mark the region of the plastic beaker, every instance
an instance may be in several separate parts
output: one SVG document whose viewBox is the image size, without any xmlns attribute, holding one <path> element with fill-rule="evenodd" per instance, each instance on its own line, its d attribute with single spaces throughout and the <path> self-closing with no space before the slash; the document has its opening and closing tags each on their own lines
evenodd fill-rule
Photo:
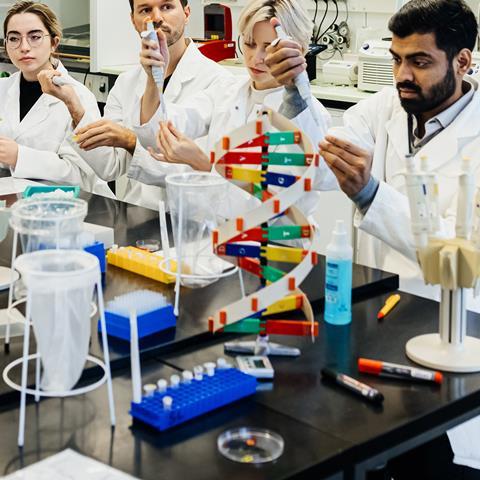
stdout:
<svg viewBox="0 0 480 480">
<path fill-rule="evenodd" d="M 192 288 L 205 286 L 219 279 L 224 271 L 232 268 L 231 264 L 222 260 L 213 253 L 212 232 L 217 228 L 219 219 L 219 208 L 226 202 L 227 192 L 227 182 L 222 177 L 202 172 L 190 172 L 181 174 L 174 174 L 166 176 L 166 188 L 176 250 L 176 261 L 180 260 L 182 267 L 181 284 Z"/>
<path fill-rule="evenodd" d="M 27 291 L 27 311 L 31 311 L 31 319 L 43 368 L 41 383 L 42 390 L 59 392 L 71 390 L 81 376 L 88 354 L 91 329 L 90 313 L 95 285 L 100 282 L 100 269 L 97 257 L 80 250 L 44 250 L 21 255 L 16 258 L 14 265 L 21 275 Z"/>
<path fill-rule="evenodd" d="M 83 222 L 88 210 L 87 202 L 80 199 L 44 198 L 32 198 L 17 201 L 11 208 L 10 224 L 14 230 L 20 237 L 23 253 L 46 249 L 68 249 L 77 248 L 77 238 L 82 231 Z"/>
</svg>

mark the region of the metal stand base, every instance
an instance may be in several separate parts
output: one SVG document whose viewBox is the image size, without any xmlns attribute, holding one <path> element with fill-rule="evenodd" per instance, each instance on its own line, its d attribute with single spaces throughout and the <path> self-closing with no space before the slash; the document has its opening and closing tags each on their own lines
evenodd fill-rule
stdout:
<svg viewBox="0 0 480 480">
<path fill-rule="evenodd" d="M 415 337 L 406 343 L 406 353 L 409 358 L 415 362 L 430 368 L 452 372 L 475 372 L 480 371 L 480 339 L 466 336 L 461 345 L 453 345 L 442 342 L 439 334 L 428 334 Z"/>
<path fill-rule="evenodd" d="M 254 341 L 240 341 L 226 342 L 224 345 L 225 352 L 265 356 L 287 356 L 296 357 L 302 353 L 298 348 L 290 347 L 275 343 L 270 343 L 267 336 L 260 336 Z"/>
</svg>

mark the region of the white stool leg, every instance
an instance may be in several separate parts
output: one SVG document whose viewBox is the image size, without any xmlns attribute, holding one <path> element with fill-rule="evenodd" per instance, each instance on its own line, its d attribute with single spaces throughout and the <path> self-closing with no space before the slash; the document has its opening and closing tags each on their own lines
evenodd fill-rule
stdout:
<svg viewBox="0 0 480 480">
<path fill-rule="evenodd" d="M 38 403 L 40 400 L 40 396 L 39 392 L 40 386 L 40 354 L 37 349 L 36 365 L 35 366 L 35 390 L 36 388 L 35 401 Z"/>
<path fill-rule="evenodd" d="M 109 404 L 111 424 L 113 426 L 115 426 L 116 422 L 114 401 L 112 383 L 110 366 L 109 357 L 109 350 L 107 337 L 107 333 L 104 308 L 103 293 L 101 282 L 101 278 L 100 275 L 97 281 L 97 297 L 102 333 L 102 345 L 104 354 L 104 358 L 107 380 L 107 387 Z"/>
<path fill-rule="evenodd" d="M 14 262 L 16 257 L 18 234 L 14 231 L 13 239 L 11 261 L 11 277 L 9 289 L 8 299 L 7 316 L 7 320 L 5 340 L 5 350 L 7 354 L 9 352 L 10 336 L 10 311 L 13 301 L 13 293 L 15 273 L 14 266 Z"/>
<path fill-rule="evenodd" d="M 31 314 L 30 310 L 31 306 L 31 297 L 27 294 L 26 316 L 25 320 L 24 333 L 23 356 L 22 362 L 21 385 L 20 415 L 19 421 L 18 442 L 19 448 L 24 446 L 25 423 L 26 409 L 26 390 L 27 386 L 28 364 L 29 346 L 30 324 L 30 318 Z"/>
</svg>

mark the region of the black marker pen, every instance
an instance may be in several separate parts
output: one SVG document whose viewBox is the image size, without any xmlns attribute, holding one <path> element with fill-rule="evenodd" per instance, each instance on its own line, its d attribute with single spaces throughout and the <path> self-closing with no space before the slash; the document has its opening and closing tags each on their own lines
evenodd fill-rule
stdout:
<svg viewBox="0 0 480 480">
<path fill-rule="evenodd" d="M 344 374 L 336 372 L 334 370 L 327 368 L 323 368 L 321 371 L 322 376 L 326 378 L 334 381 L 338 384 L 368 400 L 377 403 L 382 403 L 385 397 L 377 390 L 372 387 Z"/>
</svg>

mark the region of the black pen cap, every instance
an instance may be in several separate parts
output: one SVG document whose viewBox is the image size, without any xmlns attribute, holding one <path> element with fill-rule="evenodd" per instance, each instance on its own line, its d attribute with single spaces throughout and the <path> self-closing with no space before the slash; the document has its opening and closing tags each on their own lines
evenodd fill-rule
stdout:
<svg viewBox="0 0 480 480">
<path fill-rule="evenodd" d="M 324 377 L 334 380 L 338 379 L 337 378 L 337 372 L 330 368 L 322 368 L 321 371 L 322 377 Z"/>
</svg>

